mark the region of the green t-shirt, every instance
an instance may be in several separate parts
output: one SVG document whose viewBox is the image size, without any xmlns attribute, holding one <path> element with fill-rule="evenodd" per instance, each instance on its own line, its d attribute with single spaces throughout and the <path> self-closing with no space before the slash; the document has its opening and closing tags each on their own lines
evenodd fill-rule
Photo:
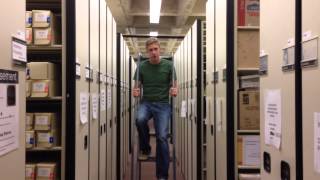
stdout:
<svg viewBox="0 0 320 180">
<path fill-rule="evenodd" d="M 172 70 L 173 66 L 172 62 L 164 59 L 161 59 L 160 63 L 158 64 L 151 64 L 148 60 L 141 62 L 139 72 L 140 76 L 139 77 L 139 81 L 141 81 L 143 89 L 143 95 L 142 100 L 148 101 L 151 102 L 169 102 L 169 90 L 171 86 L 172 82 Z M 174 78 L 176 81 L 176 74 L 174 70 Z M 136 80 L 136 72 L 135 71 L 134 80 Z"/>
</svg>

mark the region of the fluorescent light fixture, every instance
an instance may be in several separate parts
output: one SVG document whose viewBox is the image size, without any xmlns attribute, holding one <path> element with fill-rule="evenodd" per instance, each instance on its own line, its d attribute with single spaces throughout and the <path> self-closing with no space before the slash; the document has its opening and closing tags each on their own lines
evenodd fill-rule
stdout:
<svg viewBox="0 0 320 180">
<path fill-rule="evenodd" d="M 161 8 L 162 0 L 150 0 L 150 23 L 154 23 L 158 24 L 160 19 L 160 12 Z"/>
<path fill-rule="evenodd" d="M 154 37 L 158 36 L 158 32 L 157 31 L 153 31 L 149 33 L 149 35 Z"/>
</svg>

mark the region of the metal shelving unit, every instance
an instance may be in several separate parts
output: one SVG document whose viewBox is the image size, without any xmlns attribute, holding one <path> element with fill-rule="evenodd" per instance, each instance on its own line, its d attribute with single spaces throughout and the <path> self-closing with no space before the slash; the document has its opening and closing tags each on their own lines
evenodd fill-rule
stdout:
<svg viewBox="0 0 320 180">
<path fill-rule="evenodd" d="M 26 110 L 31 113 L 44 112 L 57 113 L 57 123 L 59 127 L 59 136 L 60 140 L 57 140 L 60 142 L 57 146 L 50 148 L 35 147 L 30 149 L 26 149 L 26 163 L 56 163 L 57 167 L 55 178 L 57 180 L 65 180 L 65 133 L 66 135 L 65 126 L 65 94 L 63 94 L 65 91 L 65 87 L 64 83 L 66 82 L 65 75 L 65 67 L 66 65 L 64 55 L 64 39 L 62 39 L 62 44 L 56 44 L 47 46 L 43 46 L 29 45 L 27 48 L 27 58 L 28 62 L 50 62 L 56 64 L 59 68 L 58 73 L 62 75 L 60 77 L 57 81 L 60 85 L 59 95 L 54 97 L 26 97 Z M 26 0 L 26 11 L 37 10 L 50 10 L 57 18 L 61 19 L 62 26 L 62 33 L 63 28 L 64 24 L 63 9 L 62 3 L 64 3 L 64 0 Z"/>
</svg>

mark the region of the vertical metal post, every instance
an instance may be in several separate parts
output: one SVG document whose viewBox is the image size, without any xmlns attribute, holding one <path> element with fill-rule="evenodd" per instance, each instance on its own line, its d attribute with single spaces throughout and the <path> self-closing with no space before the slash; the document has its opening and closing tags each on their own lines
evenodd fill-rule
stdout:
<svg viewBox="0 0 320 180">
<path fill-rule="evenodd" d="M 172 116 L 172 130 L 173 146 L 173 171 L 174 175 L 173 176 L 174 180 L 176 180 L 176 154 L 175 150 L 176 146 L 175 148 L 176 142 L 176 128 L 175 115 L 172 113 L 176 112 L 174 111 L 175 105 L 174 97 L 171 98 L 171 102 L 172 112 L 171 110 Z M 175 81 L 175 77 L 174 60 L 174 56 L 172 52 L 172 76 L 171 74 L 172 78 L 172 85 L 173 87 Z"/>
</svg>

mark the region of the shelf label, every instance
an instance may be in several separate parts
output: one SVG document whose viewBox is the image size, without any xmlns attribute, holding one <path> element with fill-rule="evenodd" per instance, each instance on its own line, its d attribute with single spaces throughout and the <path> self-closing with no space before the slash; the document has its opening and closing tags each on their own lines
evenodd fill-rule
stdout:
<svg viewBox="0 0 320 180">
<path fill-rule="evenodd" d="M 76 64 L 76 76 L 77 78 L 81 78 L 81 63 L 80 65 L 79 60 L 77 57 Z"/>
<path fill-rule="evenodd" d="M 316 37 L 312 39 L 309 36 L 308 40 L 305 40 L 302 44 L 302 57 L 301 66 L 302 68 L 313 67 L 318 66 L 318 37 Z"/>
<path fill-rule="evenodd" d="M 295 48 L 296 47 L 293 46 L 283 49 L 283 61 L 282 70 L 285 71 L 291 71 L 295 69 L 294 63 L 295 61 Z"/>
</svg>

